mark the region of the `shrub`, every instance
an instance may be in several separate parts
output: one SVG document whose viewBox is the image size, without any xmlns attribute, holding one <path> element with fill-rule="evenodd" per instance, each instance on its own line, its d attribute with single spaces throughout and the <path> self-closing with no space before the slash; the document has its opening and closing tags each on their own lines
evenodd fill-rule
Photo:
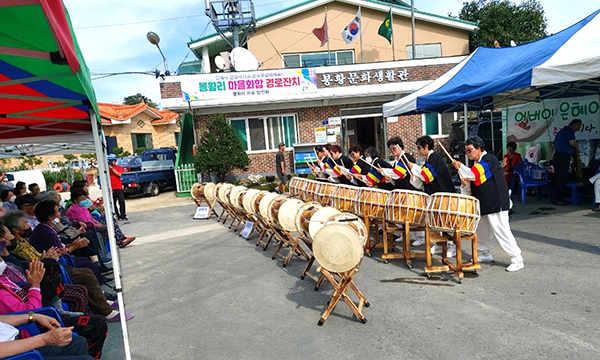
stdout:
<svg viewBox="0 0 600 360">
<path fill-rule="evenodd" d="M 234 169 L 239 169 L 246 170 L 249 164 L 249 159 L 246 153 L 243 149 L 241 142 L 235 134 L 234 130 L 223 114 L 215 114 L 206 122 L 206 130 L 201 135 L 197 149 L 195 160 L 195 166 L 197 173 L 203 173 L 208 172 L 216 175 L 219 181 L 224 180 L 227 175 Z"/>
<path fill-rule="evenodd" d="M 250 175 L 249 175 L 246 181 L 247 181 L 247 185 L 245 186 L 251 187 L 255 187 L 260 185 L 261 184 L 265 183 L 265 178 L 259 175 L 252 174 Z"/>
<path fill-rule="evenodd" d="M 62 169 L 59 171 L 42 171 L 45 180 L 47 189 L 51 189 L 57 183 L 67 182 L 70 186 L 74 181 L 83 179 L 82 173 L 80 171 L 76 171 L 72 169 Z"/>
</svg>

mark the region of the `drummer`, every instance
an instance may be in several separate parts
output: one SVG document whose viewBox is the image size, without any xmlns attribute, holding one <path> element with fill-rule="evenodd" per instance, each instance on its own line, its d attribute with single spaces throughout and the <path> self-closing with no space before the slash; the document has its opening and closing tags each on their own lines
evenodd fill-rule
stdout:
<svg viewBox="0 0 600 360">
<path fill-rule="evenodd" d="M 314 170 L 316 175 L 321 178 L 326 178 L 327 174 L 325 172 L 325 162 L 330 156 L 330 154 L 327 148 L 327 145 L 318 145 L 314 148 L 317 159 L 317 165 L 316 165 Z"/>
<path fill-rule="evenodd" d="M 388 140 L 387 145 L 390 152 L 394 157 L 394 162 L 387 168 L 382 167 L 383 174 L 386 176 L 386 183 L 390 184 L 392 188 L 391 190 L 395 189 L 412 190 L 417 190 L 411 183 L 410 170 L 405 167 L 408 162 L 416 163 L 416 159 L 411 155 L 404 152 L 404 147 L 402 139 L 396 135 Z M 414 175 L 412 179 L 413 183 L 415 180 Z"/>
<path fill-rule="evenodd" d="M 379 154 L 376 148 L 371 146 L 364 150 L 365 162 L 373 166 L 371 167 L 384 176 L 385 175 L 381 169 L 390 169 L 393 167 L 387 162 L 379 158 Z M 385 178 L 382 178 L 380 182 L 376 186 L 381 189 L 390 191 L 394 189 L 394 188 L 391 182 L 386 182 Z"/>
<path fill-rule="evenodd" d="M 349 147 L 349 151 L 350 157 L 354 164 L 350 169 L 348 174 L 346 175 L 347 179 L 351 181 L 353 185 L 361 187 L 366 186 L 367 181 L 366 176 L 371 168 L 371 165 L 361 158 L 361 148 L 359 144 L 355 144 Z"/>
<path fill-rule="evenodd" d="M 433 151 L 434 145 L 433 139 L 429 136 L 423 136 L 416 140 L 417 149 L 419 153 L 426 161 L 423 167 L 411 162 L 407 163 L 414 177 L 412 184 L 418 189 L 423 190 L 429 195 L 440 192 L 456 193 L 455 189 L 447 167 L 441 155 Z M 456 249 L 453 243 L 448 244 L 447 257 L 454 257 L 456 254 Z M 431 249 L 432 254 L 438 254 L 442 252 L 442 247 L 438 245 L 434 245 Z M 420 241 L 413 243 L 415 246 L 420 245 Z"/>
<path fill-rule="evenodd" d="M 465 140 L 465 151 L 470 161 L 475 161 L 475 165 L 470 169 L 458 161 L 452 163 L 462 176 L 461 192 L 469 194 L 470 193 L 480 201 L 481 218 L 477 230 L 478 249 L 481 253 L 477 256 L 480 262 L 491 262 L 493 258 L 491 252 L 492 245 L 490 241 L 495 237 L 504 251 L 511 257 L 511 263 L 505 270 L 509 272 L 514 272 L 524 268 L 524 261 L 519 247 L 510 229 L 508 210 L 509 210 L 509 199 L 508 190 L 499 161 L 493 154 L 488 154 L 484 149 L 484 142 L 480 137 L 474 136 Z"/>
<path fill-rule="evenodd" d="M 347 185 L 352 185 L 351 181 L 344 175 L 349 174 L 349 169 L 355 165 L 350 158 L 342 154 L 342 150 L 340 146 L 336 144 L 330 144 L 328 148 L 334 163 L 340 170 L 343 176 L 339 176 L 340 182 Z"/>
</svg>

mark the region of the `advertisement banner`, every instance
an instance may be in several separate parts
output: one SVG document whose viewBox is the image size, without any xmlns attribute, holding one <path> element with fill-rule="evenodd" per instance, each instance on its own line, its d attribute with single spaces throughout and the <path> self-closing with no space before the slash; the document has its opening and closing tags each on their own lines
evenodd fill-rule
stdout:
<svg viewBox="0 0 600 360">
<path fill-rule="evenodd" d="M 222 100 L 226 98 L 240 98 L 247 99 L 309 93 L 317 91 L 317 77 L 315 68 L 307 68 L 305 69 L 283 69 L 270 71 L 252 72 L 229 72 L 193 75 L 187 76 L 181 82 L 182 97 L 184 101 L 205 100 Z"/>
<path fill-rule="evenodd" d="M 507 108 L 507 142 L 546 142 L 553 141 L 557 133 L 572 120 L 577 119 L 583 120 L 581 130 L 575 134 L 577 140 L 600 139 L 600 99 L 598 95 L 591 96 L 546 100 L 542 102 L 514 106 Z"/>
</svg>

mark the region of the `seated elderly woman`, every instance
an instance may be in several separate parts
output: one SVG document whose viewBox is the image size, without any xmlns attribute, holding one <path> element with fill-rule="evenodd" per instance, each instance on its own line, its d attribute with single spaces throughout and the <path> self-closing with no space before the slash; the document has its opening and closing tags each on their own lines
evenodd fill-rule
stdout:
<svg viewBox="0 0 600 360">
<path fill-rule="evenodd" d="M 88 209 L 87 208 L 91 201 L 87 198 L 87 194 L 83 188 L 71 189 L 71 197 L 72 203 L 66 212 L 66 216 L 73 221 L 82 222 L 88 224 L 92 224 L 96 230 L 102 235 L 104 239 L 108 239 L 108 231 L 105 225 L 92 218 Z M 135 237 L 126 237 L 122 234 L 121 237 L 117 237 L 117 243 L 120 248 L 124 248 L 125 247 L 135 240 Z"/>
<path fill-rule="evenodd" d="M 32 350 L 36 350 L 45 358 L 57 360 L 92 360 L 95 359 L 88 354 L 88 344 L 85 338 L 72 334 L 73 327 L 62 327 L 59 322 L 55 319 L 42 314 L 32 314 L 4 315 L 0 315 L 0 358 L 3 358 L 28 352 Z M 47 330 L 46 332 L 35 336 L 22 339 L 18 337 L 19 331 L 16 327 L 29 322 L 33 322 L 40 327 Z"/>
<path fill-rule="evenodd" d="M 30 263 L 24 279 L 17 284 L 11 276 L 19 275 L 10 272 L 8 264 L 0 256 L 0 314 L 7 314 L 13 312 L 30 310 L 39 308 L 43 305 L 42 292 L 48 292 L 48 288 L 57 285 L 46 276 L 44 264 L 36 258 Z M 89 354 L 96 358 L 100 358 L 107 331 L 106 319 L 102 316 L 96 315 L 88 315 L 62 312 L 60 316 L 64 323 L 75 328 L 75 330 L 88 339 Z M 0 222 L 0 247 L 4 253 L 6 246 L 11 244 L 14 238 L 4 224 Z M 46 290 L 42 286 L 45 282 Z"/>
<path fill-rule="evenodd" d="M 112 269 L 106 266 L 100 254 L 101 250 L 100 243 L 97 234 L 94 229 L 88 229 L 85 223 L 81 222 L 73 222 L 65 215 L 60 206 L 61 197 L 56 191 L 46 191 L 39 194 L 36 198 L 38 200 L 52 200 L 58 205 L 61 216 L 59 222 L 52 222 L 51 225 L 58 234 L 62 242 L 68 245 L 72 243 L 76 238 L 81 237 L 89 240 L 88 246 L 71 251 L 71 254 L 75 256 L 88 257 L 92 262 L 97 263 L 100 271 L 105 275 L 111 273 Z"/>
<path fill-rule="evenodd" d="M 18 210 L 18 208 L 16 204 L 15 205 L 16 195 L 12 192 L 14 191 L 10 190 L 5 189 L 0 192 L 0 201 L 2 201 L 2 207 L 6 209 L 7 210 Z"/>
</svg>

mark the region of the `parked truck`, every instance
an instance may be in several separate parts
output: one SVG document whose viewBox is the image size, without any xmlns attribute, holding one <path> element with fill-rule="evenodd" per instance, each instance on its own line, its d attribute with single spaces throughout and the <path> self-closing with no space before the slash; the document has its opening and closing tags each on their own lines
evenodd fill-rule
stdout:
<svg viewBox="0 0 600 360">
<path fill-rule="evenodd" d="M 145 150 L 141 157 L 141 170 L 135 171 L 124 171 L 121 179 L 126 196 L 142 193 L 152 196 L 156 196 L 165 188 L 175 187 L 176 183 L 175 176 L 175 169 L 176 150 L 172 148 L 162 148 L 158 149 Z"/>
</svg>

